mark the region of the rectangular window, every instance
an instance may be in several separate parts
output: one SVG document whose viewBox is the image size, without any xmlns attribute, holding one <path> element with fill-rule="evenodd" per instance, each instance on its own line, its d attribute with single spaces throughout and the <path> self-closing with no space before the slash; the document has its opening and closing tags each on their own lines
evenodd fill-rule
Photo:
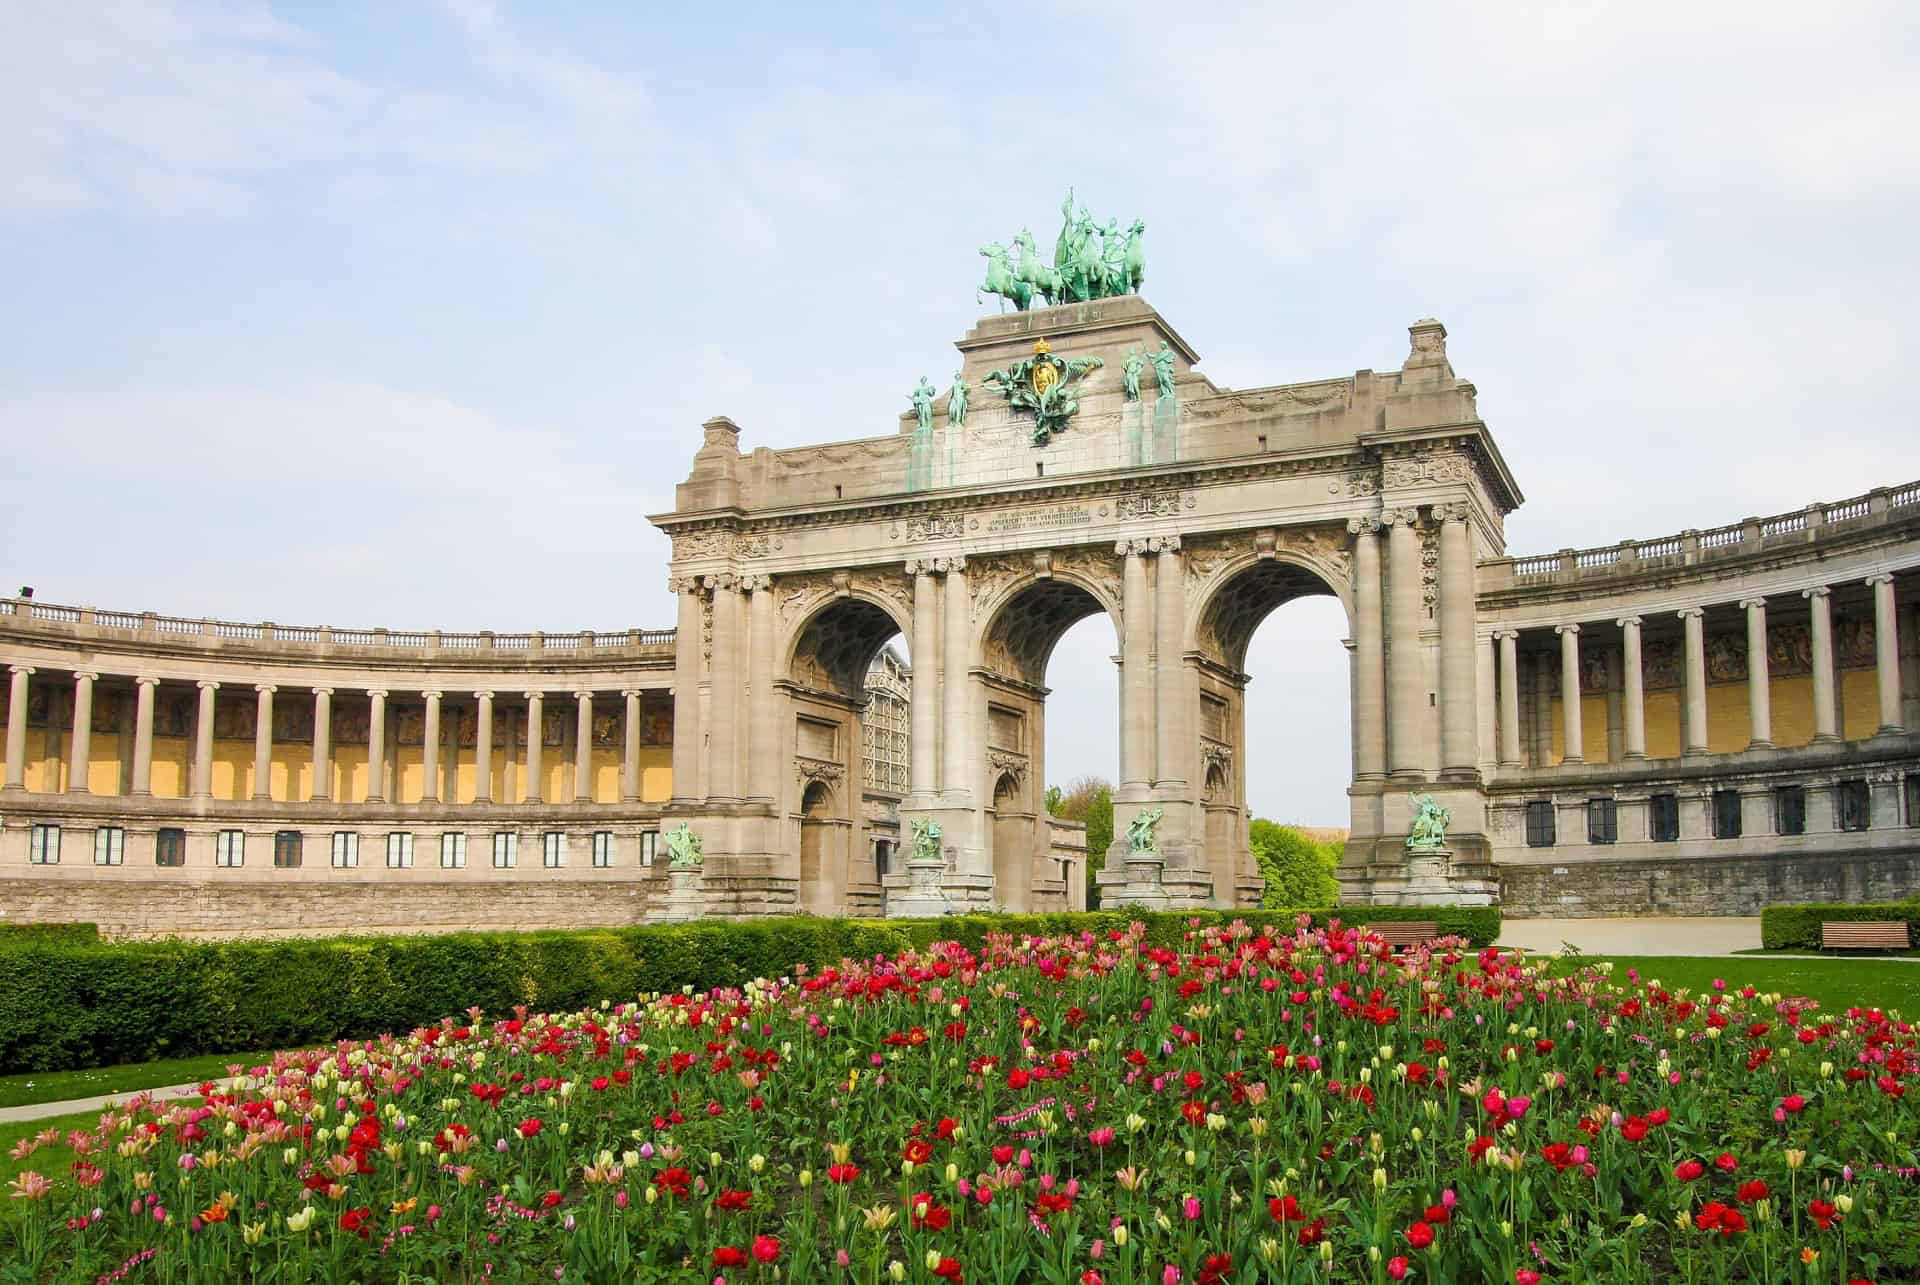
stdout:
<svg viewBox="0 0 1920 1285">
<path fill-rule="evenodd" d="M 564 866 L 567 853 L 567 835 L 563 832 L 548 831 L 543 834 L 542 850 L 543 864 L 546 868 L 558 868 Z"/>
<path fill-rule="evenodd" d="M 356 868 L 359 863 L 360 836 L 357 832 L 340 831 L 332 833 L 330 860 L 334 868 Z"/>
<path fill-rule="evenodd" d="M 1908 826 L 1920 826 L 1920 774 L 1910 774 L 1905 777 L 1904 788 L 1906 807 L 1906 820 Z"/>
<path fill-rule="evenodd" d="M 463 832 L 450 832 L 441 834 L 439 862 L 442 869 L 466 868 L 467 835 Z"/>
<path fill-rule="evenodd" d="M 875 842 L 874 853 L 876 879 L 885 880 L 889 872 L 890 844 L 884 840 Z M 1063 862 L 1063 872 L 1067 863 Z"/>
<path fill-rule="evenodd" d="M 123 864 L 124 854 L 125 830 L 121 827 L 98 827 L 95 832 L 94 861 L 96 865 L 118 866 Z"/>
<path fill-rule="evenodd" d="M 1806 829 L 1805 788 L 1798 785 L 1777 786 L 1774 792 L 1775 832 L 1781 835 L 1803 835 Z"/>
<path fill-rule="evenodd" d="M 1669 793 L 1651 795 L 1648 800 L 1649 822 L 1649 832 L 1651 840 L 1657 842 L 1673 842 L 1678 840 L 1680 831 L 1678 800 L 1676 795 Z"/>
<path fill-rule="evenodd" d="M 658 831 L 641 831 L 640 837 L 640 863 L 642 867 L 650 868 L 654 865 L 658 836 Z"/>
<path fill-rule="evenodd" d="M 277 868 L 298 868 L 302 863 L 303 833 L 296 830 L 281 830 L 275 832 L 273 850 L 273 865 Z"/>
<path fill-rule="evenodd" d="M 495 868 L 513 868 L 517 863 L 517 832 L 504 831 L 493 833 L 493 854 L 492 863 Z"/>
<path fill-rule="evenodd" d="M 61 829 L 57 825 L 37 824 L 32 827 L 30 839 L 30 864 L 55 864 L 59 863 Z"/>
<path fill-rule="evenodd" d="M 385 846 L 385 860 L 388 868 L 399 869 L 412 868 L 414 863 L 414 835 L 410 832 L 389 832 L 386 837 Z"/>
<path fill-rule="evenodd" d="M 1713 828 L 1713 837 L 1717 839 L 1736 839 L 1742 836 L 1741 794 L 1736 790 L 1716 790 L 1711 795 Z"/>
<path fill-rule="evenodd" d="M 245 836 L 243 831 L 236 829 L 220 830 L 216 837 L 216 865 L 222 867 L 241 867 L 244 862 Z"/>
<path fill-rule="evenodd" d="M 1551 801 L 1531 801 L 1526 804 L 1526 840 L 1530 847 L 1553 847 L 1556 840 L 1554 807 Z"/>
<path fill-rule="evenodd" d="M 1870 824 L 1870 797 L 1868 784 L 1863 780 L 1846 780 L 1836 784 L 1836 811 L 1838 828 L 1845 831 L 1863 831 L 1868 829 Z"/>
<path fill-rule="evenodd" d="M 1588 803 L 1588 842 L 1594 844 L 1611 844 L 1617 841 L 1617 812 L 1616 801 L 1612 799 L 1591 799 Z"/>
<path fill-rule="evenodd" d="M 613 832 L 603 830 L 594 832 L 592 836 L 592 865 L 596 868 L 607 868 L 613 864 L 613 853 L 614 839 Z"/>
<path fill-rule="evenodd" d="M 183 867 L 185 860 L 186 835 L 184 830 L 179 828 L 161 828 L 156 832 L 155 855 L 156 866 Z"/>
</svg>

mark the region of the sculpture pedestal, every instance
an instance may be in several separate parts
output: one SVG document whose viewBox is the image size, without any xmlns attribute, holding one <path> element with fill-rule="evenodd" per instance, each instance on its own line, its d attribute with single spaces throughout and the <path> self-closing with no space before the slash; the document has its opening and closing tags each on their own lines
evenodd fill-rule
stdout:
<svg viewBox="0 0 1920 1285">
<path fill-rule="evenodd" d="M 952 913 L 954 907 L 943 885 L 947 870 L 945 861 L 939 857 L 917 858 L 907 861 L 906 887 L 889 891 L 885 913 L 887 918 L 930 918 Z"/>
<path fill-rule="evenodd" d="M 1164 882 L 1164 859 L 1155 851 L 1125 851 L 1124 839 L 1110 849 L 1106 867 L 1101 870 L 1097 879 L 1102 907 L 1137 907 L 1150 910 L 1166 910 L 1172 902 Z"/>
<path fill-rule="evenodd" d="M 1452 905 L 1477 906 L 1497 904 L 1499 883 L 1490 865 L 1457 859 L 1453 848 L 1405 850 L 1405 866 L 1394 867 L 1372 866 L 1367 872 L 1368 896 L 1342 898 L 1377 905 L 1424 906 Z"/>
<path fill-rule="evenodd" d="M 662 922 L 685 922 L 704 918 L 705 900 L 702 887 L 703 871 L 698 867 L 671 867 L 668 872 L 669 886 L 665 904 L 655 918 Z"/>
</svg>

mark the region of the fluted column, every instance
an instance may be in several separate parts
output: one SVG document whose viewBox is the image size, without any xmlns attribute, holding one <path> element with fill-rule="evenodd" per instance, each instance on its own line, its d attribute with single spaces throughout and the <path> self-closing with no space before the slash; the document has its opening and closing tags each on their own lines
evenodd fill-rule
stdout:
<svg viewBox="0 0 1920 1285">
<path fill-rule="evenodd" d="M 673 686 L 671 795 L 675 804 L 687 805 L 703 797 L 699 776 L 701 741 L 699 713 L 699 688 L 702 659 L 702 591 L 695 577 L 674 577 L 668 582 L 677 597 L 675 665 Z"/>
<path fill-rule="evenodd" d="M 574 694 L 576 701 L 576 732 L 573 795 L 576 802 L 592 802 L 592 781 L 591 768 L 593 701 L 594 693 L 590 690 L 576 690 Z"/>
<path fill-rule="evenodd" d="M 130 794 L 136 796 L 149 796 L 151 792 L 151 774 L 155 693 L 159 680 L 153 677 L 141 676 L 136 678 L 136 712 L 132 778 Z"/>
<path fill-rule="evenodd" d="M 1185 760 L 1189 741 L 1186 716 L 1184 646 L 1186 594 L 1184 562 L 1177 536 L 1154 537 L 1149 543 L 1156 553 L 1154 597 L 1155 605 L 1155 684 L 1157 763 L 1155 782 L 1163 797 L 1178 798 L 1185 794 L 1187 785 Z"/>
<path fill-rule="evenodd" d="M 527 705 L 527 737 L 525 749 L 525 801 L 540 802 L 544 800 L 543 762 L 544 728 L 543 693 L 539 691 L 529 691 L 522 693 Z"/>
<path fill-rule="evenodd" d="M 1115 551 L 1123 555 L 1122 598 L 1123 631 L 1122 652 L 1122 714 L 1120 736 L 1122 787 L 1132 798 L 1145 799 L 1150 791 L 1153 768 L 1153 693 L 1150 658 L 1153 628 L 1145 558 L 1146 541 L 1137 539 L 1119 542 Z"/>
<path fill-rule="evenodd" d="M 1629 760 L 1646 758 L 1644 675 L 1642 660 L 1641 618 L 1636 615 L 1617 619 L 1622 635 L 1625 740 L 1624 757 Z"/>
<path fill-rule="evenodd" d="M 1700 608 L 1688 608 L 1677 612 L 1683 623 L 1684 642 L 1685 706 L 1682 749 L 1684 755 L 1700 755 L 1708 752 L 1707 708 L 1703 624 L 1704 611 Z"/>
<path fill-rule="evenodd" d="M 910 789 L 918 807 L 929 807 L 938 794 L 937 770 L 939 713 L 936 705 L 940 671 L 939 658 L 940 652 L 936 580 L 931 559 L 912 560 L 906 568 L 913 577 L 913 636 L 910 642 L 912 669 L 910 696 Z"/>
<path fill-rule="evenodd" d="M 256 720 L 252 796 L 256 800 L 271 800 L 271 759 L 273 732 L 274 698 L 277 688 L 275 684 L 256 684 Z"/>
<path fill-rule="evenodd" d="M 93 694 L 93 684 L 99 674 L 91 671 L 76 671 L 74 675 L 75 686 L 67 793 L 89 793 L 90 744 Z"/>
<path fill-rule="evenodd" d="M 476 691 L 476 779 L 474 803 L 488 803 L 492 801 L 492 736 L 493 692 L 489 690 Z"/>
<path fill-rule="evenodd" d="M 1754 597 L 1741 600 L 1740 605 L 1746 610 L 1746 653 L 1750 732 L 1749 748 L 1766 748 L 1772 746 L 1769 661 L 1767 646 L 1766 601 L 1764 597 Z"/>
<path fill-rule="evenodd" d="M 1519 674 L 1517 654 L 1518 630 L 1500 630 L 1495 635 L 1499 645 L 1498 677 L 1499 693 L 1499 743 L 1498 760 L 1502 767 L 1517 767 L 1521 765 Z"/>
<path fill-rule="evenodd" d="M 10 667 L 10 689 L 6 746 L 5 789 L 12 791 L 24 790 L 25 750 L 29 688 L 29 678 L 35 672 L 32 666 L 15 664 Z"/>
<path fill-rule="evenodd" d="M 1471 773 L 1478 768 L 1478 721 L 1475 694 L 1475 592 L 1469 504 L 1460 502 L 1435 506 L 1432 513 L 1440 525 L 1438 540 L 1438 576 L 1440 631 L 1440 700 L 1443 770 L 1456 773 Z"/>
<path fill-rule="evenodd" d="M 622 693 L 623 701 L 623 749 L 621 793 L 623 802 L 635 802 L 641 799 L 640 753 L 641 747 L 641 692 L 637 689 L 624 689 Z"/>
<path fill-rule="evenodd" d="M 327 801 L 331 799 L 332 772 L 331 741 L 331 704 L 332 688 L 314 688 L 314 708 L 310 799 L 314 801 Z"/>
<path fill-rule="evenodd" d="M 944 761 L 944 792 L 949 806 L 972 806 L 973 761 L 969 737 L 971 716 L 968 699 L 971 684 L 970 605 L 965 557 L 945 558 L 944 604 L 945 634 L 943 643 L 945 708 L 943 717 Z"/>
<path fill-rule="evenodd" d="M 1564 624 L 1554 627 L 1560 639 L 1561 665 L 1561 703 L 1563 718 L 1563 763 L 1584 763 L 1583 715 L 1581 691 L 1580 658 L 1578 644 L 1579 624 Z"/>
<path fill-rule="evenodd" d="M 1355 669 L 1353 718 L 1356 755 L 1356 777 L 1360 779 L 1380 779 L 1386 773 L 1384 647 L 1379 542 L 1380 521 L 1371 515 L 1350 519 L 1347 526 L 1354 539 L 1354 598 L 1356 619 L 1353 656 Z"/>
<path fill-rule="evenodd" d="M 1810 631 L 1815 719 L 1814 742 L 1831 742 L 1839 740 L 1833 658 L 1829 588 L 1822 586 L 1802 591 L 1810 606 Z"/>
<path fill-rule="evenodd" d="M 779 736 L 783 720 L 777 716 L 778 704 L 774 688 L 774 606 L 772 577 L 762 574 L 743 578 L 751 593 L 748 602 L 748 646 L 752 704 L 749 711 L 748 774 L 745 796 L 777 807 L 780 799 Z"/>
<path fill-rule="evenodd" d="M 705 577 L 712 592 L 712 674 L 710 690 L 711 725 L 708 729 L 708 797 L 731 801 L 740 796 L 737 779 L 739 718 L 738 697 L 743 678 L 738 671 L 740 647 L 739 595 L 736 578 L 730 574 Z"/>
<path fill-rule="evenodd" d="M 440 800 L 441 692 L 437 690 L 424 690 L 422 694 L 424 702 L 423 749 L 423 781 L 422 802 L 436 802 Z"/>
<path fill-rule="evenodd" d="M 1420 543 L 1416 529 L 1417 509 L 1409 508 L 1383 512 L 1382 521 L 1389 528 L 1388 661 L 1389 686 L 1388 741 L 1390 770 L 1395 774 L 1423 775 L 1425 753 L 1426 695 L 1419 637 L 1422 607 Z"/>
<path fill-rule="evenodd" d="M 212 738 L 216 696 L 220 683 L 212 680 L 200 680 L 197 684 L 199 693 L 195 724 L 195 747 L 193 763 L 193 780 L 191 792 L 194 798 L 206 799 L 211 797 Z"/>
<path fill-rule="evenodd" d="M 369 689 L 367 693 L 370 704 L 368 732 L 368 781 L 366 802 L 386 802 L 385 778 L 386 768 L 386 700 L 388 693 L 385 689 Z"/>
<path fill-rule="evenodd" d="M 1894 581 L 1891 574 L 1883 573 L 1866 578 L 1873 591 L 1875 610 L 1875 639 L 1879 710 L 1879 734 L 1891 734 L 1903 731 L 1902 691 L 1897 638 L 1897 616 Z"/>
</svg>

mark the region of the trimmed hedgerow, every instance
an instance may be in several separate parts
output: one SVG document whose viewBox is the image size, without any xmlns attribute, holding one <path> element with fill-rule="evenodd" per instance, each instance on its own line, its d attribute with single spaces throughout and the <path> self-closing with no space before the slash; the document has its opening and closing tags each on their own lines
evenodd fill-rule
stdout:
<svg viewBox="0 0 1920 1285">
<path fill-rule="evenodd" d="M 25 941 L 50 940 L 84 943 L 97 941 L 99 937 L 97 926 L 91 923 L 0 922 L 0 950 Z"/>
<path fill-rule="evenodd" d="M 1811 903 L 1764 907 L 1761 917 L 1763 947 L 1773 950 L 1822 950 L 1822 922 L 1906 921 L 1913 944 L 1920 945 L 1920 899 L 1901 902 L 1875 903 Z"/>
<path fill-rule="evenodd" d="M 0 1072 L 74 1069 L 229 1050 L 295 1046 L 414 1028 L 472 1008 L 499 1015 L 520 1004 L 536 1010 L 575 1009 L 649 992 L 721 986 L 952 939 L 977 948 L 990 933 L 1041 935 L 1124 930 L 1132 919 L 1144 922 L 1150 941 L 1174 945 L 1196 924 L 1244 919 L 1256 927 L 1290 932 L 1299 913 L 1356 924 L 1387 919 L 1433 919 L 1445 931 L 1485 945 L 1499 933 L 1497 908 L 1345 908 L 1339 910 L 976 915 L 924 920 L 874 921 L 803 917 L 643 926 L 588 931 L 317 939 L 175 940 L 115 943 L 51 934 L 17 936 L 0 953 Z"/>
</svg>

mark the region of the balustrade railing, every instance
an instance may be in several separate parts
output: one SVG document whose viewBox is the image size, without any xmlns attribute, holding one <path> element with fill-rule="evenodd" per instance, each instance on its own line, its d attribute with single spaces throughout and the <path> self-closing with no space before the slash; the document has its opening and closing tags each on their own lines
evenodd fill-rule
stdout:
<svg viewBox="0 0 1920 1285">
<path fill-rule="evenodd" d="M 1703 556 L 1718 556 L 1758 549 L 1769 542 L 1819 540 L 1829 528 L 1870 518 L 1885 518 L 1920 504 L 1920 480 L 1893 488 L 1879 488 L 1861 496 L 1828 503 L 1818 503 L 1787 513 L 1642 541 L 1627 541 L 1614 545 L 1492 560 L 1482 564 L 1482 587 L 1499 582 L 1503 570 L 1514 584 L 1539 584 L 1561 576 L 1609 573 L 1672 560 L 1688 562 Z"/>
</svg>

